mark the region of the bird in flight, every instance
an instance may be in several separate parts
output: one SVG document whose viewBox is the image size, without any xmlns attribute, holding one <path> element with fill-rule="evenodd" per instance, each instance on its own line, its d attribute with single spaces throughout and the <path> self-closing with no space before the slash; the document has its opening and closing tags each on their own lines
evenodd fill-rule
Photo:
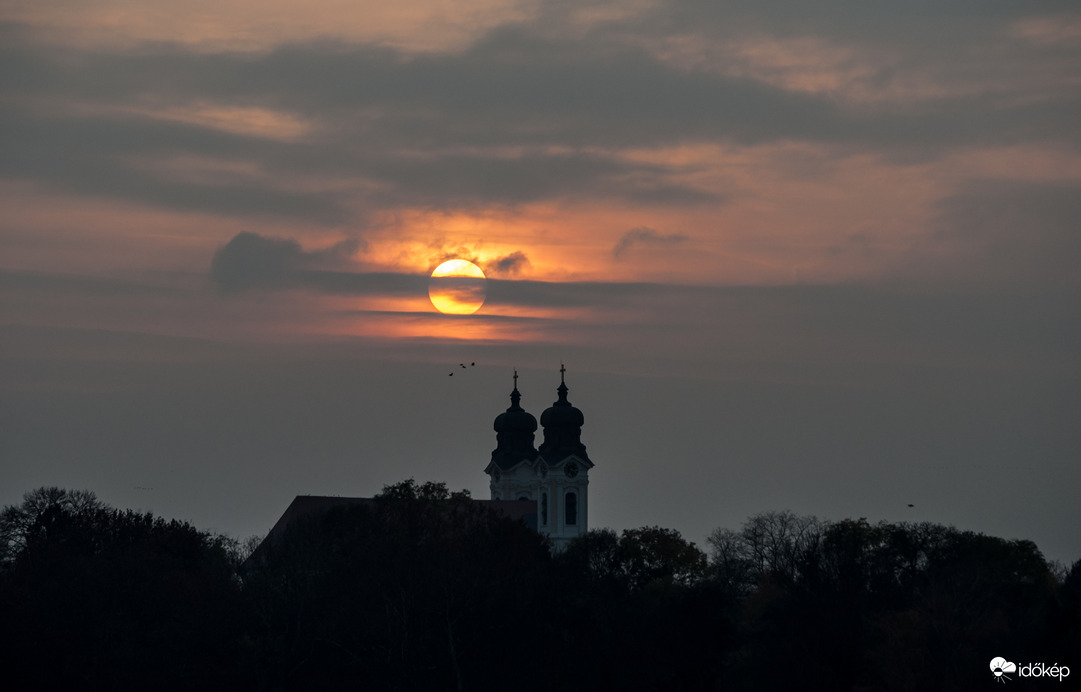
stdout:
<svg viewBox="0 0 1081 692">
<path fill-rule="evenodd" d="M 465 363 L 460 363 L 458 364 L 460 368 L 469 370 L 468 369 L 468 367 L 473 367 L 475 367 L 476 363 L 477 362 L 473 361 L 469 363 L 471 364 L 467 367 Z M 453 372 L 448 373 L 448 376 L 453 376 L 455 372 L 451 371 Z"/>
</svg>

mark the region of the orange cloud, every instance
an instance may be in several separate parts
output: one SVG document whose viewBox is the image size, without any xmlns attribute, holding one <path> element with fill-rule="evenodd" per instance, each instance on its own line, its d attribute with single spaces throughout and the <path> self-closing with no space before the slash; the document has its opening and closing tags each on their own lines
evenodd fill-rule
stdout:
<svg viewBox="0 0 1081 692">
<path fill-rule="evenodd" d="M 389 3 L 376 0 L 322 0 L 303 4 L 288 0 L 266 0 L 254 12 L 250 3 L 235 0 L 190 0 L 181 4 L 164 0 L 102 0 L 92 3 L 70 0 L 41 3 L 28 0 L 14 0 L 5 4 L 0 16 L 6 20 L 26 23 L 60 37 L 67 45 L 132 45 L 147 41 L 179 42 L 198 50 L 267 50 L 281 43 L 321 39 L 370 42 L 416 51 L 458 49 L 491 27 L 508 22 L 520 21 L 532 15 L 532 3 L 518 0 L 470 0 L 463 2 L 444 0 L 417 0 L 407 3 Z"/>
</svg>

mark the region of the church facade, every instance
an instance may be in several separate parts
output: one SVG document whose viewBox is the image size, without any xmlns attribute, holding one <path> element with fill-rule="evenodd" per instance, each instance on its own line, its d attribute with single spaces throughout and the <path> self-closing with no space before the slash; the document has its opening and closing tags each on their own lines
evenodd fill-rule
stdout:
<svg viewBox="0 0 1081 692">
<path fill-rule="evenodd" d="M 543 441 L 538 449 L 535 445 L 535 435 L 538 428 L 537 419 L 521 407 L 516 372 L 510 407 L 496 418 L 493 424 L 497 439 L 497 445 L 485 470 L 490 479 L 491 500 L 513 500 L 534 502 L 536 509 L 536 531 L 550 538 L 556 551 L 562 549 L 570 540 L 588 531 L 588 495 L 589 473 L 594 465 L 580 439 L 584 416 L 567 398 L 569 390 L 565 382 L 565 368 L 561 367 L 561 381 L 557 391 L 557 400 L 541 414 L 540 425 L 543 430 Z"/>
</svg>

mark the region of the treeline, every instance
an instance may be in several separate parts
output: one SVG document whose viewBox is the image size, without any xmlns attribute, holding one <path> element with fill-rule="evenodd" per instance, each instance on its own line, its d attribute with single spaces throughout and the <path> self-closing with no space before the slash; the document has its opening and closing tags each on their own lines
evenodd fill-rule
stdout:
<svg viewBox="0 0 1081 692">
<path fill-rule="evenodd" d="M 369 504 L 345 505 L 298 520 L 283 534 L 251 554 L 232 540 L 177 522 L 104 506 L 91 493 L 42 488 L 0 514 L 0 640 L 6 689 L 105 689 L 408 690 L 585 689 L 676 690 L 967 690 L 992 683 L 991 658 L 1081 667 L 1081 560 L 1057 575 L 1032 542 L 1005 540 L 927 523 L 826 522 L 781 511 L 754 515 L 737 531 L 719 529 L 709 538 L 708 555 L 671 529 L 594 530 L 554 556 L 542 536 L 439 484 L 406 482 L 387 488 Z"/>
</svg>

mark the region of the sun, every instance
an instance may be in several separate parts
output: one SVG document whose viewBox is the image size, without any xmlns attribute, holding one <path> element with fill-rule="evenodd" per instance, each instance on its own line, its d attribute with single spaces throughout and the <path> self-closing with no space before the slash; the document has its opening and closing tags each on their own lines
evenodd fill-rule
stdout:
<svg viewBox="0 0 1081 692">
<path fill-rule="evenodd" d="M 484 303 L 486 296 L 486 278 L 481 269 L 470 261 L 462 259 L 453 259 L 441 263 L 432 273 L 429 288 L 429 297 L 434 307 L 443 314 L 466 315 L 476 313 Z"/>
</svg>

